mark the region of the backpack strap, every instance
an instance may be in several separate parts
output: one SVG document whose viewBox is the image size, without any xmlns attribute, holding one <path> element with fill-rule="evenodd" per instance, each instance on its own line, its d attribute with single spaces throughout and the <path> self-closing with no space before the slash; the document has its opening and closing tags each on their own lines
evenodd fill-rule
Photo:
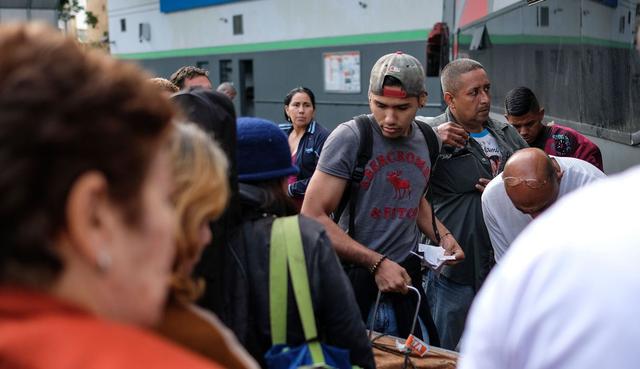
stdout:
<svg viewBox="0 0 640 369">
<path fill-rule="evenodd" d="M 426 141 L 429 152 L 429 155 L 431 163 L 431 172 L 432 174 L 434 169 L 437 162 L 439 156 L 440 148 L 438 140 L 436 134 L 431 126 L 424 122 L 419 120 L 415 120 L 415 121 L 422 133 Z"/>
<path fill-rule="evenodd" d="M 348 233 L 350 237 L 355 239 L 355 218 L 357 199 L 357 194 L 364 175 L 365 168 L 372 155 L 372 149 L 373 143 L 371 121 L 368 115 L 360 115 L 354 118 L 361 137 L 360 138 L 358 153 L 349 188 L 350 193 L 349 196 L 349 224 Z"/>
<path fill-rule="evenodd" d="M 432 217 L 432 225 L 436 239 L 434 241 L 440 245 L 441 237 L 436 225 L 436 218 L 432 200 L 432 195 L 431 176 L 435 169 L 439 156 L 440 146 L 433 128 L 426 123 L 416 119 L 415 121 L 422 133 L 424 137 L 428 147 L 431 165 L 431 170 L 427 186 L 426 197 L 431 207 Z"/>
<path fill-rule="evenodd" d="M 360 135 L 360 139 L 357 158 L 356 159 L 356 165 L 354 168 L 352 175 L 352 182 L 360 183 L 364 176 L 364 171 L 365 167 L 372 155 L 372 129 L 371 125 L 372 123 L 368 115 L 365 114 L 354 117 L 355 122 Z"/>
<path fill-rule="evenodd" d="M 288 303 L 287 296 L 288 285 L 287 280 L 287 274 L 290 274 L 294 294 L 306 341 L 314 364 L 316 365 L 326 363 L 318 337 L 310 291 L 305 257 L 302 246 L 302 242 L 297 215 L 274 219 L 271 234 L 269 282 L 270 306 L 270 314 L 272 341 L 274 345 L 286 343 L 287 307 Z"/>
<path fill-rule="evenodd" d="M 358 190 L 360 187 L 360 183 L 364 177 L 364 170 L 371 157 L 373 149 L 373 131 L 371 127 L 371 120 L 368 115 L 363 114 L 353 118 L 356 123 L 356 128 L 360 136 L 360 140 L 358 144 L 358 154 L 356 157 L 356 163 L 351 174 L 351 178 L 347 184 L 347 188 L 343 195 L 337 210 L 334 214 L 334 219 L 337 223 L 349 203 L 349 226 L 347 232 L 351 238 L 355 238 L 356 230 L 355 221 L 356 207 L 356 203 L 358 199 Z"/>
<path fill-rule="evenodd" d="M 349 205 L 349 218 L 348 233 L 350 237 L 355 238 L 355 211 L 357 199 L 357 194 L 359 189 L 360 183 L 364 177 L 365 168 L 372 155 L 373 138 L 372 133 L 371 121 L 368 115 L 364 114 L 353 118 L 356 123 L 356 127 L 360 136 L 358 150 L 356 158 L 356 162 L 349 181 L 339 204 L 338 209 L 334 212 L 333 217 L 334 221 L 338 222 L 345 208 Z"/>
</svg>

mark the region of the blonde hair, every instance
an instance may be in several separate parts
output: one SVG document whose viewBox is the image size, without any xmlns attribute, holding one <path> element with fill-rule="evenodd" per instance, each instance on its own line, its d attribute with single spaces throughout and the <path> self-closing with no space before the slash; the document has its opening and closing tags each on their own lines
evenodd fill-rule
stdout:
<svg viewBox="0 0 640 369">
<path fill-rule="evenodd" d="M 227 173 L 228 163 L 226 156 L 218 144 L 196 125 L 183 123 L 177 125 L 172 144 L 173 175 L 175 184 L 172 200 L 175 206 L 177 223 L 176 236 L 177 249 L 172 284 L 172 297 L 182 301 L 190 302 L 198 298 L 204 287 L 201 282 L 197 283 L 192 279 L 187 266 L 194 262 L 200 250 L 199 239 L 199 230 L 203 221 L 219 217 L 225 209 L 230 193 Z"/>
<path fill-rule="evenodd" d="M 148 80 L 149 82 L 161 91 L 168 92 L 166 93 L 172 94 L 178 92 L 179 90 L 178 86 L 166 79 L 157 77 L 158 78 L 152 78 Z"/>
</svg>

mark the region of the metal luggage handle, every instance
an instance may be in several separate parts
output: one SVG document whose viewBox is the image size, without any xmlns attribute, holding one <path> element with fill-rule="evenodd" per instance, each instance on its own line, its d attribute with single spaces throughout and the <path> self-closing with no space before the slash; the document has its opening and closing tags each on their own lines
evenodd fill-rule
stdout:
<svg viewBox="0 0 640 369">
<path fill-rule="evenodd" d="M 421 302 L 421 296 L 417 288 L 413 286 L 407 285 L 407 288 L 415 292 L 418 298 L 416 310 L 414 314 L 412 326 L 409 334 L 413 334 L 415 329 Z M 372 340 L 373 330 L 377 316 L 377 312 L 382 292 L 379 289 L 374 307 L 373 315 L 370 322 L 369 333 L 369 340 Z"/>
</svg>

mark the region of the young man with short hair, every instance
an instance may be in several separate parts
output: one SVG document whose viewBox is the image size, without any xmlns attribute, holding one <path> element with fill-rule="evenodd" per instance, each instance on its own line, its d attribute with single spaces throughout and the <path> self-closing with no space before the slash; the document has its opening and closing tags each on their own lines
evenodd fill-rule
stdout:
<svg viewBox="0 0 640 369">
<path fill-rule="evenodd" d="M 193 87 L 198 87 L 206 89 L 212 89 L 212 85 L 209 79 L 209 74 L 206 70 L 192 66 L 183 66 L 171 75 L 170 81 L 177 86 L 181 90 L 186 90 Z"/>
<path fill-rule="evenodd" d="M 416 249 L 422 232 L 432 239 L 437 239 L 433 228 L 431 207 L 424 196 L 431 172 L 432 165 L 424 136 L 414 119 L 418 110 L 426 103 L 427 94 L 424 85 L 424 71 L 418 60 L 409 55 L 398 52 L 381 57 L 372 68 L 369 90 L 369 103 L 371 114 L 367 117 L 372 133 L 372 154 L 364 170 L 364 175 L 357 192 L 355 214 L 349 214 L 348 206 L 337 224 L 329 217 L 337 208 L 352 177 L 362 135 L 355 120 L 342 123 L 331 134 L 325 143 L 315 172 L 309 184 L 301 212 L 323 223 L 338 254 L 347 268 L 363 317 L 366 321 L 378 291 L 407 293 L 407 286 L 412 285 L 422 292 L 420 261 L 410 253 Z M 415 301 L 393 293 L 390 298 L 398 325 L 396 334 L 406 337 L 409 333 Z M 461 248 L 446 227 L 436 220 L 442 246 L 459 261 L 465 258 Z M 420 315 L 424 324 L 433 325 L 425 303 Z M 350 216 L 354 216 L 355 240 L 346 233 Z M 430 334 L 432 344 L 437 344 L 437 335 Z"/>
<path fill-rule="evenodd" d="M 598 147 L 586 137 L 575 130 L 558 124 L 546 125 L 542 123 L 545 111 L 540 105 L 534 93 L 528 87 L 518 87 L 508 92 L 505 98 L 505 116 L 508 121 L 528 143 L 532 147 L 536 147 L 551 155 L 561 157 L 572 157 L 584 160 L 592 164 L 602 171 L 603 167 L 602 156 Z"/>
</svg>

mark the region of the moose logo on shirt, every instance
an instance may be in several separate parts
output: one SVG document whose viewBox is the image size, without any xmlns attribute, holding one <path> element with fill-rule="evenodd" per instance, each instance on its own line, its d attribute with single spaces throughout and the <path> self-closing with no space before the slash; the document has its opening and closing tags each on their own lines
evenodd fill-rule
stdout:
<svg viewBox="0 0 640 369">
<path fill-rule="evenodd" d="M 410 151 L 409 152 L 392 150 L 386 153 L 386 155 L 380 155 L 370 160 L 365 168 L 363 180 L 360 183 L 360 187 L 365 191 L 367 191 L 372 183 L 377 173 L 389 165 L 405 163 L 414 165 L 421 172 L 425 179 L 428 179 L 430 174 L 430 166 L 424 159 Z M 410 193 L 394 184 L 394 188 L 396 191 L 396 197 L 400 199 L 408 197 Z M 398 179 L 391 180 L 388 175 L 386 180 L 399 185 L 409 185 L 409 191 L 410 189 L 410 183 L 403 184 L 399 184 L 402 179 L 399 176 L 403 173 L 399 172 L 397 175 L 393 175 L 393 177 Z"/>
<path fill-rule="evenodd" d="M 402 171 L 398 170 L 399 171 L 391 171 L 387 173 L 387 180 L 391 183 L 394 188 L 395 192 L 393 198 L 396 199 L 403 199 L 411 194 L 411 185 L 409 181 L 400 177 L 402 175 Z"/>
</svg>

